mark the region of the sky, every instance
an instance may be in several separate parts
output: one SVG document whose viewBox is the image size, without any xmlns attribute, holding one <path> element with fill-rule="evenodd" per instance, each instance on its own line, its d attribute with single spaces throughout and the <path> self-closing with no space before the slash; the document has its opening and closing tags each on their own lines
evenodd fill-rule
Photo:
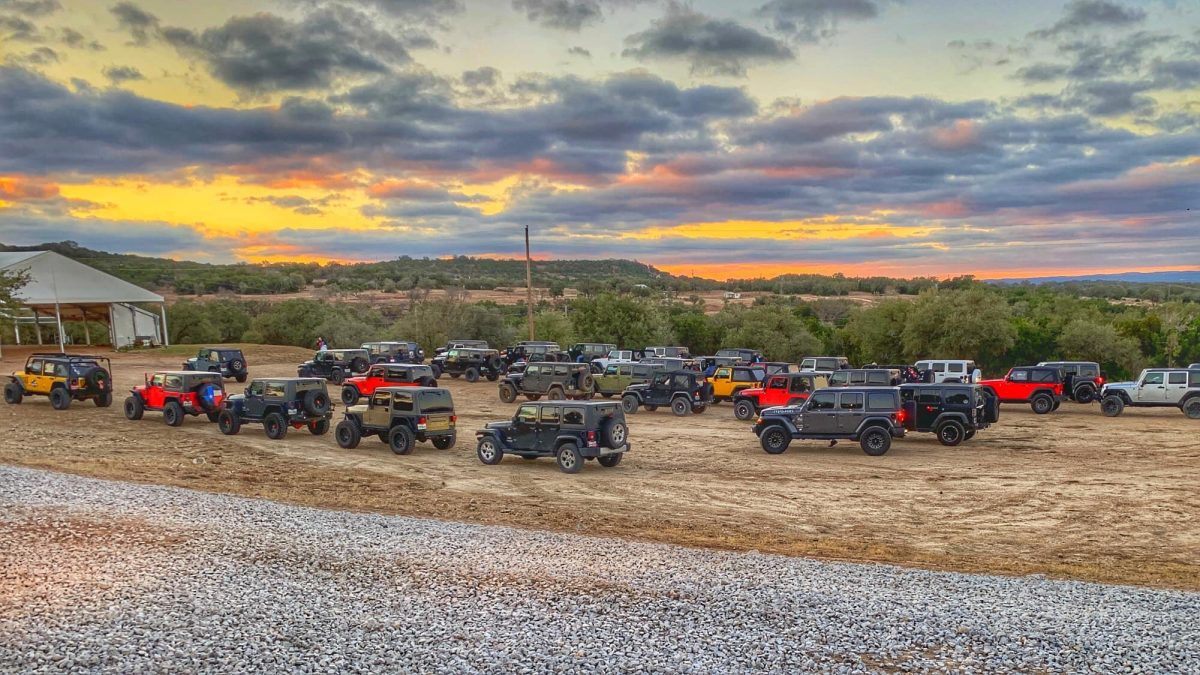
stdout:
<svg viewBox="0 0 1200 675">
<path fill-rule="evenodd" d="M 693 0 L 243 0 L 167 1 L 0 0 L 0 243 L 23 245 L 65 240 L 104 250 L 213 262 L 385 260 L 404 255 L 520 257 L 527 225 L 536 258 L 632 258 L 674 273 L 720 278 L 770 277 L 782 273 L 997 277 L 1200 268 L 1200 3 L 1181 0 L 989 0 Z"/>
</svg>

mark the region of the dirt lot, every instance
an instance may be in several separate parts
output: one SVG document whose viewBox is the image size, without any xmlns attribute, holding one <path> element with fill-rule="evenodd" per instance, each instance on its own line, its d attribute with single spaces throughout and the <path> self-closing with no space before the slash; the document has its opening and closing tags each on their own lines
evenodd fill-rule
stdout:
<svg viewBox="0 0 1200 675">
<path fill-rule="evenodd" d="M 189 418 L 180 429 L 167 428 L 153 412 L 140 422 L 125 421 L 119 406 L 124 391 L 148 369 L 179 366 L 184 349 L 113 356 L 120 395 L 110 410 L 79 403 L 66 412 L 54 412 L 45 400 L 29 399 L 20 406 L 0 406 L 0 462 L 90 475 L 262 497 L 302 504 L 569 531 L 702 546 L 897 563 L 922 567 L 1021 574 L 1027 573 L 1200 590 L 1200 426 L 1175 410 L 1131 411 L 1116 420 L 1102 417 L 1095 406 L 1066 405 L 1054 414 L 1038 418 L 1023 406 L 1004 406 L 1001 423 L 960 448 L 943 448 L 929 435 L 910 436 L 881 458 L 866 457 L 855 444 L 798 443 L 780 457 L 764 454 L 746 423 L 736 422 L 727 403 L 683 420 L 667 412 L 639 413 L 630 418 L 634 448 L 617 469 L 590 464 L 579 475 L 562 475 L 549 459 L 530 463 L 511 457 L 498 466 L 483 466 L 475 457 L 472 431 L 484 422 L 509 416 L 515 407 L 499 402 L 494 384 L 444 380 L 454 393 L 463 431 L 458 446 L 448 452 L 421 445 L 410 457 L 395 456 L 373 439 L 352 452 L 339 449 L 332 439 L 293 430 L 283 442 L 269 441 L 258 427 L 247 426 L 238 437 L 225 437 L 201 418 Z M 253 374 L 288 375 L 307 352 L 295 348 L 248 348 Z M 6 348 L 0 372 L 10 372 L 25 356 Z"/>
</svg>

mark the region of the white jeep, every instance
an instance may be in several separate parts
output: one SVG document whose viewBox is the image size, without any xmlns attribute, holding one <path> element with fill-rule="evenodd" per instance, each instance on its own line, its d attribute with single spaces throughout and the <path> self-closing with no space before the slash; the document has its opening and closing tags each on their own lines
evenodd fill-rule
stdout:
<svg viewBox="0 0 1200 675">
<path fill-rule="evenodd" d="M 1180 368 L 1153 368 L 1143 370 L 1137 381 L 1106 383 L 1100 391 L 1102 413 L 1110 417 L 1119 416 L 1126 407 L 1177 407 L 1191 419 L 1200 419 L 1200 371 Z"/>
</svg>

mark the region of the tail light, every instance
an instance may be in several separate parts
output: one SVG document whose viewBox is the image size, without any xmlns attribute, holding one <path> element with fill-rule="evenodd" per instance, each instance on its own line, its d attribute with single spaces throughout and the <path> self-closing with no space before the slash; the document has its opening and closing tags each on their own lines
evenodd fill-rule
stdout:
<svg viewBox="0 0 1200 675">
<path fill-rule="evenodd" d="M 1105 378 L 1104 376 L 1100 376 L 1096 378 L 1096 384 L 1102 386 L 1105 382 Z"/>
<path fill-rule="evenodd" d="M 86 387 L 87 386 L 86 379 L 81 378 L 77 380 L 77 382 L 75 386 L 82 388 Z"/>
<path fill-rule="evenodd" d="M 452 424 L 457 422 L 457 415 L 451 415 L 450 417 L 450 421 Z"/>
<path fill-rule="evenodd" d="M 597 446 L 597 437 L 595 431 L 587 431 L 587 447 L 592 448 Z"/>
<path fill-rule="evenodd" d="M 417 427 L 419 430 L 423 430 L 427 428 L 427 417 L 422 416 L 417 419 Z"/>
<path fill-rule="evenodd" d="M 897 423 L 903 424 L 906 420 L 907 417 L 905 409 L 900 409 L 895 415 L 895 419 Z"/>
</svg>

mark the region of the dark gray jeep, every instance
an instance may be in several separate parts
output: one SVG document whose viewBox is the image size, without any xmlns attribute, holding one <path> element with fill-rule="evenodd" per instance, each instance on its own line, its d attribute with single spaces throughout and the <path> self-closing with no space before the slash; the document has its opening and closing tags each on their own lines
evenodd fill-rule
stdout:
<svg viewBox="0 0 1200 675">
<path fill-rule="evenodd" d="M 511 420 L 488 423 L 483 430 L 477 431 L 477 454 L 481 462 L 488 465 L 498 464 L 506 453 L 526 458 L 555 457 L 560 470 L 566 473 L 578 473 L 586 460 L 595 459 L 604 467 L 615 467 L 630 448 L 626 423 L 621 407 L 615 402 L 563 402 L 522 403 Z"/>
<path fill-rule="evenodd" d="M 899 389 L 870 387 L 847 388 L 817 390 L 802 405 L 773 407 L 763 410 L 753 428 L 764 450 L 771 454 L 779 454 L 785 451 L 793 439 L 808 440 L 827 440 L 834 446 L 839 439 L 858 441 L 866 455 L 877 456 L 885 454 L 890 447 L 893 438 L 901 438 L 905 435 L 904 416 Z"/>
<path fill-rule="evenodd" d="M 513 403 L 520 393 L 530 400 L 537 400 L 543 396 L 553 400 L 576 399 L 574 400 L 591 399 L 595 393 L 595 382 L 589 365 L 585 364 L 550 362 L 535 362 L 527 365 L 523 371 L 507 373 L 499 386 L 499 398 L 506 403 Z"/>
<path fill-rule="evenodd" d="M 364 349 L 333 349 L 315 352 L 313 358 L 297 366 L 297 375 L 302 378 L 311 377 L 318 377 L 334 383 L 340 385 L 350 376 L 366 372 L 371 364 L 369 353 Z"/>
<path fill-rule="evenodd" d="M 198 350 L 197 356 L 190 358 L 182 364 L 182 369 L 186 371 L 217 372 L 225 378 L 235 378 L 237 382 L 244 383 L 248 377 L 247 362 L 241 349 L 221 347 L 203 347 Z"/>
<path fill-rule="evenodd" d="M 317 378 L 264 378 L 251 381 L 243 394 L 233 395 L 225 398 L 217 418 L 218 427 L 224 435 L 236 435 L 244 422 L 262 423 L 268 437 L 277 440 L 285 437 L 290 426 L 299 429 L 306 427 L 314 435 L 323 435 L 328 431 L 332 417 L 332 403 L 324 380 Z"/>
</svg>

